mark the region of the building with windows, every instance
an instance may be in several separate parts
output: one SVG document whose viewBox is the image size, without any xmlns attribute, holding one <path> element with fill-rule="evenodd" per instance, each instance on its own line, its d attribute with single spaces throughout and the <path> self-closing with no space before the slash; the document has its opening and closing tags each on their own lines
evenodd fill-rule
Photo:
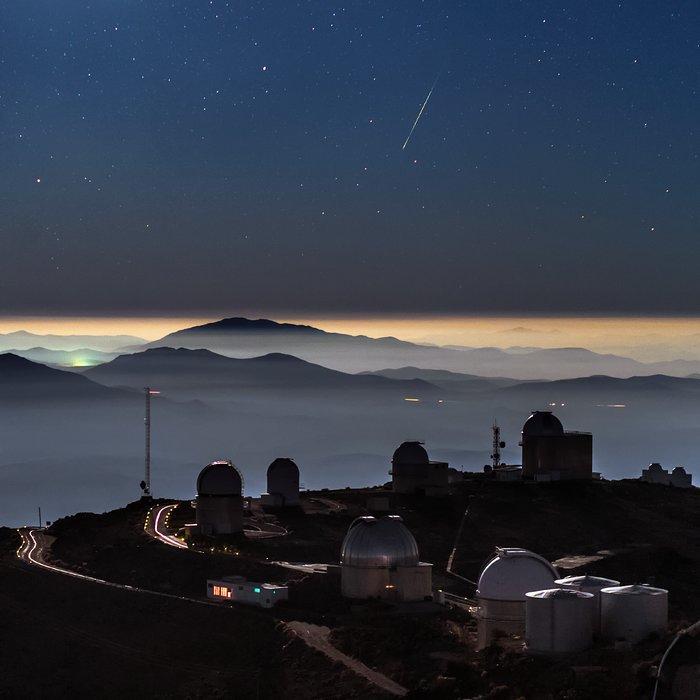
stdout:
<svg viewBox="0 0 700 700">
<path fill-rule="evenodd" d="M 251 582 L 241 576 L 230 576 L 207 581 L 207 597 L 212 600 L 223 602 L 235 602 L 257 606 L 269 609 L 282 600 L 288 600 L 288 587 L 267 583 Z"/>
</svg>

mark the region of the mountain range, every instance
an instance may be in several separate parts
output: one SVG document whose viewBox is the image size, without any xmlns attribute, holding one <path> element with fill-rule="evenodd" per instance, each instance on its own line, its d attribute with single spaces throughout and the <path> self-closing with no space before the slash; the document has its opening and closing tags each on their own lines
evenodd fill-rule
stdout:
<svg viewBox="0 0 700 700">
<path fill-rule="evenodd" d="M 439 369 L 485 377 L 512 377 L 516 379 L 562 379 L 600 374 L 622 377 L 662 374 L 683 376 L 700 371 L 700 361 L 679 360 L 668 362 L 646 363 L 611 354 L 599 354 L 583 348 L 558 348 L 554 349 L 514 348 L 510 351 L 492 347 L 474 348 L 419 345 L 391 337 L 373 338 L 326 332 L 310 326 L 281 323 L 263 319 L 253 320 L 235 317 L 177 331 L 147 345 L 128 348 L 132 351 L 165 346 L 198 349 L 205 348 L 224 355 L 241 358 L 276 353 L 289 354 L 322 366 L 346 372 L 376 371 L 412 366 L 423 369 Z"/>
</svg>

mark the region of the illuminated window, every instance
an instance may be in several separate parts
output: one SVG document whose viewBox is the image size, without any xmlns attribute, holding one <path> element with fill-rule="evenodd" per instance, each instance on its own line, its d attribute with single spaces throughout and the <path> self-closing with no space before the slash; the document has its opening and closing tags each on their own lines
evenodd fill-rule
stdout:
<svg viewBox="0 0 700 700">
<path fill-rule="evenodd" d="M 219 596 L 221 595 L 221 591 L 220 586 L 216 585 L 214 585 L 213 589 L 213 593 L 215 596 Z"/>
</svg>

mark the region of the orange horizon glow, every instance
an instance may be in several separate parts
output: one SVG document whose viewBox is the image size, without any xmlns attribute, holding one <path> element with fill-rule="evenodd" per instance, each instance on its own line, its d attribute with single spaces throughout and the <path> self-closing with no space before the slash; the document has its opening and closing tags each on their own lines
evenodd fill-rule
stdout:
<svg viewBox="0 0 700 700">
<path fill-rule="evenodd" d="M 336 317 L 311 315 L 304 317 L 267 314 L 279 322 L 295 323 L 315 326 L 325 331 L 374 337 L 392 336 L 405 340 L 427 344 L 507 347 L 516 345 L 546 347 L 581 347 L 596 348 L 623 345 L 633 346 L 657 342 L 700 343 L 700 317 L 546 316 L 416 316 Z M 156 316 L 152 317 L 42 317 L 36 316 L 0 318 L 0 334 L 21 330 L 39 334 L 74 335 L 133 335 L 152 341 L 177 330 L 218 320 L 221 315 L 201 316 L 192 315 L 173 317 Z M 248 313 L 249 318 L 258 318 L 265 315 Z"/>
</svg>

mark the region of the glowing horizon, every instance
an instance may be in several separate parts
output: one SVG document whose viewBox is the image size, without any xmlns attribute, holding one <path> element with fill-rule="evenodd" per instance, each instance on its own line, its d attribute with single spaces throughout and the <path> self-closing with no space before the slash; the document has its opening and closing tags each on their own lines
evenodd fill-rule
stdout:
<svg viewBox="0 0 700 700">
<path fill-rule="evenodd" d="M 648 353 L 655 347 L 674 347 L 676 353 L 696 356 L 700 351 L 693 346 L 700 344 L 700 318 L 675 316 L 658 317 L 624 316 L 530 316 L 516 315 L 488 316 L 484 315 L 446 316 L 339 316 L 255 314 L 247 313 L 250 318 L 272 317 L 279 322 L 311 325 L 330 332 L 377 337 L 391 336 L 413 342 L 441 345 L 463 345 L 473 347 L 584 347 L 601 351 L 612 351 L 616 348 L 638 347 Z M 73 335 L 132 335 L 152 341 L 177 330 L 218 320 L 224 315 L 193 315 L 189 316 L 49 317 L 33 316 L 0 318 L 0 334 L 22 330 L 38 334 Z M 659 350 L 659 356 L 669 354 Z"/>
</svg>

